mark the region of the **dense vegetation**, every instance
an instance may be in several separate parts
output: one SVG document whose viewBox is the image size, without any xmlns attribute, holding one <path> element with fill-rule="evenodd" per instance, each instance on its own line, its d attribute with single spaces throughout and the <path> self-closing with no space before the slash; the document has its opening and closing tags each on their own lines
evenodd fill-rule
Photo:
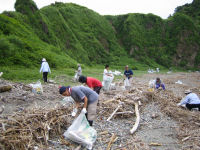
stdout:
<svg viewBox="0 0 200 150">
<path fill-rule="evenodd" d="M 198 68 L 200 64 L 200 0 L 194 0 L 192 4 L 187 4 L 176 9 L 174 15 L 165 20 L 152 14 L 130 14 L 115 16 L 101 16 L 97 13 L 84 7 L 70 3 L 65 4 L 57 2 L 41 9 L 38 9 L 35 3 L 31 0 L 16 0 L 15 6 L 16 12 L 3 12 L 0 16 L 0 67 L 11 67 L 38 68 L 43 57 L 47 58 L 50 65 L 53 69 L 66 68 L 75 68 L 77 63 L 81 63 L 86 66 L 99 64 L 103 65 L 107 63 L 117 66 L 122 66 L 126 64 L 131 65 L 133 69 L 138 69 L 150 67 L 169 67 L 174 66 L 186 68 Z"/>
</svg>

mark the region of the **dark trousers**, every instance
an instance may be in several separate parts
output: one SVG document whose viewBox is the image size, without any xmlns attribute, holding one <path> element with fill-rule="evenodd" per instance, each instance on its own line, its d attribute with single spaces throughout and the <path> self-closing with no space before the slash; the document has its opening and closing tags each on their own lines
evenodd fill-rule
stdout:
<svg viewBox="0 0 200 150">
<path fill-rule="evenodd" d="M 94 87 L 94 91 L 99 95 L 100 91 L 102 87 Z"/>
<path fill-rule="evenodd" d="M 43 72 L 43 78 L 44 82 L 47 82 L 47 78 L 48 72 Z"/>
<path fill-rule="evenodd" d="M 87 112 L 85 115 L 87 120 L 88 120 L 90 127 L 91 126 L 93 125 L 93 120 L 89 120 L 88 119 L 87 114 L 88 116 Z"/>
<path fill-rule="evenodd" d="M 200 104 L 188 104 L 187 102 L 186 107 L 190 110 L 193 108 L 198 108 L 200 112 Z"/>
</svg>

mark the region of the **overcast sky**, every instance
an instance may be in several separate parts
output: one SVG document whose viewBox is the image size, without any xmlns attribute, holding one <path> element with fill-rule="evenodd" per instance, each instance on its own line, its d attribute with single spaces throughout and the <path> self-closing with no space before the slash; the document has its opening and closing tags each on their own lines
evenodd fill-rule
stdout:
<svg viewBox="0 0 200 150">
<path fill-rule="evenodd" d="M 179 6 L 183 5 L 187 3 L 191 3 L 192 1 L 193 0 L 55 0 L 60 2 L 71 2 L 84 6 L 93 10 L 97 12 L 102 15 L 115 15 L 131 13 L 142 13 L 146 14 L 148 13 L 152 13 L 161 17 L 165 19 L 171 14 L 173 14 L 176 7 Z M 14 10 L 14 6 L 15 0 L 0 0 L 0 13 L 6 10 Z M 32 0 L 37 4 L 38 8 L 41 8 L 55 2 L 54 0 Z"/>
</svg>

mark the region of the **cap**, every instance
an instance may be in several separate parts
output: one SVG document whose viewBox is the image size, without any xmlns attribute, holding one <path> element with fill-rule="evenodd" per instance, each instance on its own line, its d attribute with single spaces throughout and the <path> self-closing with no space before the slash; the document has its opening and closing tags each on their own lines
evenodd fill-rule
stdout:
<svg viewBox="0 0 200 150">
<path fill-rule="evenodd" d="M 44 59 L 43 57 L 42 61 L 46 61 L 45 57 Z"/>
<path fill-rule="evenodd" d="M 186 89 L 184 93 L 187 94 L 191 93 L 191 91 L 192 90 L 188 89 L 187 90 Z"/>
<path fill-rule="evenodd" d="M 71 87 L 69 86 L 65 87 L 67 86 L 62 86 L 61 88 L 60 86 L 59 93 L 62 94 L 67 90 L 65 89 L 69 89 Z"/>
<path fill-rule="evenodd" d="M 128 65 L 124 66 L 128 68 L 129 66 Z"/>
</svg>

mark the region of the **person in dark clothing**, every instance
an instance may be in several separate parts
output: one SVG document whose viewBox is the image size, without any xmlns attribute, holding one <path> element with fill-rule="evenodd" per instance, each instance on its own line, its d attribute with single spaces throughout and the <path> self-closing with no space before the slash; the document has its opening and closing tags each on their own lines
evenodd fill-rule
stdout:
<svg viewBox="0 0 200 150">
<path fill-rule="evenodd" d="M 162 87 L 163 90 L 165 90 L 165 86 L 163 82 L 162 84 L 162 80 L 161 82 L 160 78 L 157 77 L 156 79 L 155 86 L 156 89 L 159 89 L 159 87 Z"/>
<path fill-rule="evenodd" d="M 102 87 L 102 83 L 98 80 L 94 78 L 90 77 L 82 76 L 79 77 L 79 82 L 87 84 L 87 86 L 91 88 L 93 90 L 98 94 L 99 94 Z"/>
</svg>

